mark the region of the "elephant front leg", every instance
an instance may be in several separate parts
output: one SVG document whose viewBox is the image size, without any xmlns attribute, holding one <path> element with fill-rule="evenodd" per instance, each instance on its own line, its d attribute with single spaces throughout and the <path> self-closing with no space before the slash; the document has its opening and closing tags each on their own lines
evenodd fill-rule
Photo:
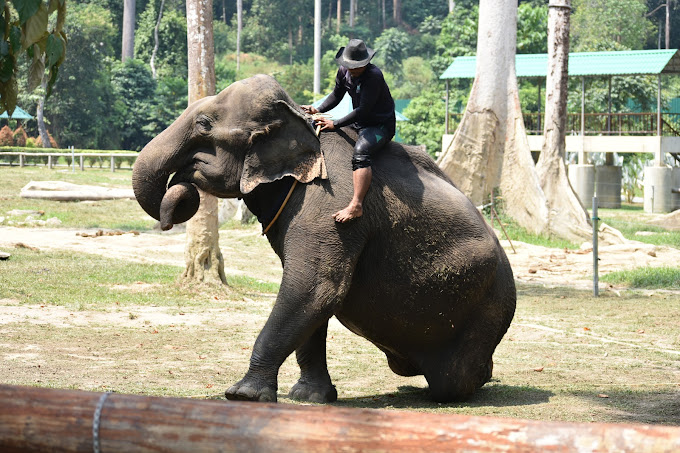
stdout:
<svg viewBox="0 0 680 453">
<path fill-rule="evenodd" d="M 327 403 L 337 401 L 337 392 L 335 387 L 332 383 L 327 369 L 326 354 L 326 342 L 328 322 L 326 322 L 314 332 L 310 338 L 301 346 L 296 351 L 297 361 L 300 367 L 301 373 L 300 378 L 297 383 L 293 386 L 289 393 L 289 397 L 300 400 L 318 403 Z"/>
<path fill-rule="evenodd" d="M 268 402 L 276 402 L 278 385 L 277 380 L 278 370 L 287 357 L 298 348 L 311 351 L 318 348 L 310 345 L 316 342 L 309 338 L 323 335 L 325 341 L 326 326 L 332 313 L 328 306 L 326 310 L 314 309 L 309 305 L 320 306 L 316 304 L 307 304 L 305 298 L 285 297 L 280 294 L 269 318 L 254 345 L 249 368 L 244 378 L 225 392 L 225 396 L 231 400 L 244 400 Z M 308 382 L 319 383 L 320 372 L 310 365 L 304 367 L 308 372 L 303 374 Z M 309 357 L 318 355 L 318 351 L 310 353 Z M 325 370 L 325 346 L 323 366 Z M 326 381 L 332 387 L 329 376 Z M 329 392 L 325 391 L 323 397 L 327 397 Z M 303 359 L 304 364 L 308 361 Z"/>
</svg>

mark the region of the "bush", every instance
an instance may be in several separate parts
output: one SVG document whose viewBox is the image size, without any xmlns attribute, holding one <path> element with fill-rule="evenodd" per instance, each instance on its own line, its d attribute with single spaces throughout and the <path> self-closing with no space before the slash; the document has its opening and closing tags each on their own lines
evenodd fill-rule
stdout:
<svg viewBox="0 0 680 453">
<path fill-rule="evenodd" d="M 23 147 L 27 146 L 26 145 L 27 139 L 28 138 L 27 134 L 23 128 L 23 127 L 20 126 L 14 131 L 13 136 L 13 142 L 14 146 Z"/>
<path fill-rule="evenodd" d="M 13 146 L 14 142 L 13 134 L 11 128 L 10 130 L 9 126 L 5 125 L 1 130 L 0 128 L 0 146 Z"/>
<path fill-rule="evenodd" d="M 27 137 L 26 140 L 25 147 L 28 148 L 36 148 L 37 146 L 37 142 L 36 144 L 37 139 L 33 137 Z"/>
</svg>

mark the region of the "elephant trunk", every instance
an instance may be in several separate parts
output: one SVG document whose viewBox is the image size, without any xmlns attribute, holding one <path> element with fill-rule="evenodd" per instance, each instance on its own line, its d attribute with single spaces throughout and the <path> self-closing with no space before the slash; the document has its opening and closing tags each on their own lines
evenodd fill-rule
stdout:
<svg viewBox="0 0 680 453">
<path fill-rule="evenodd" d="M 178 137 L 168 137 L 175 134 L 172 130 L 168 129 L 152 140 L 140 153 L 134 165 L 132 177 L 132 183 L 135 196 L 138 202 L 145 212 L 155 219 L 161 221 L 161 227 L 165 230 L 172 228 L 173 224 L 183 223 L 190 219 L 197 211 L 200 203 L 200 197 L 197 190 L 193 184 L 186 183 L 170 184 L 172 188 L 168 189 L 168 180 L 170 175 L 186 167 L 190 160 L 182 146 L 176 148 L 169 152 L 162 152 L 162 143 L 183 143 L 183 140 L 175 141 Z"/>
</svg>

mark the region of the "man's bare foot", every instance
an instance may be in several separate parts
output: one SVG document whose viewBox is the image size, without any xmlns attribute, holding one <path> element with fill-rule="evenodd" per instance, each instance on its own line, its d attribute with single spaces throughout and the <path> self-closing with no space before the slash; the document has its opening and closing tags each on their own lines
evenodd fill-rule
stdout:
<svg viewBox="0 0 680 453">
<path fill-rule="evenodd" d="M 344 223 L 356 218 L 362 216 L 363 212 L 362 205 L 360 204 L 351 203 L 347 207 L 333 214 L 335 221 L 340 223 Z"/>
</svg>

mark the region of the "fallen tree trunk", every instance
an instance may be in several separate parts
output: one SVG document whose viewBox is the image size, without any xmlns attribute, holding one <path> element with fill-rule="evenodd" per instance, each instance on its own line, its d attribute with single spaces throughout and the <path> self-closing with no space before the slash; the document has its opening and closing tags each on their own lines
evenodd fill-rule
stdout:
<svg viewBox="0 0 680 453">
<path fill-rule="evenodd" d="M 680 450 L 680 428 L 663 426 L 565 423 L 378 410 L 339 408 L 331 406 L 303 406 L 152 397 L 10 386 L 0 386 L 0 452 L 43 451 L 79 452 L 84 451 L 184 452 L 189 451 L 311 451 L 433 452 L 442 451 L 579 451 L 668 452 Z M 93 424 L 98 424 L 98 435 L 93 434 Z"/>
<path fill-rule="evenodd" d="M 45 199 L 57 201 L 94 201 L 116 199 L 135 199 L 134 193 L 132 189 L 112 188 L 97 186 L 80 185 L 59 181 L 31 181 L 21 189 L 20 195 L 22 198 L 39 199 Z"/>
</svg>

